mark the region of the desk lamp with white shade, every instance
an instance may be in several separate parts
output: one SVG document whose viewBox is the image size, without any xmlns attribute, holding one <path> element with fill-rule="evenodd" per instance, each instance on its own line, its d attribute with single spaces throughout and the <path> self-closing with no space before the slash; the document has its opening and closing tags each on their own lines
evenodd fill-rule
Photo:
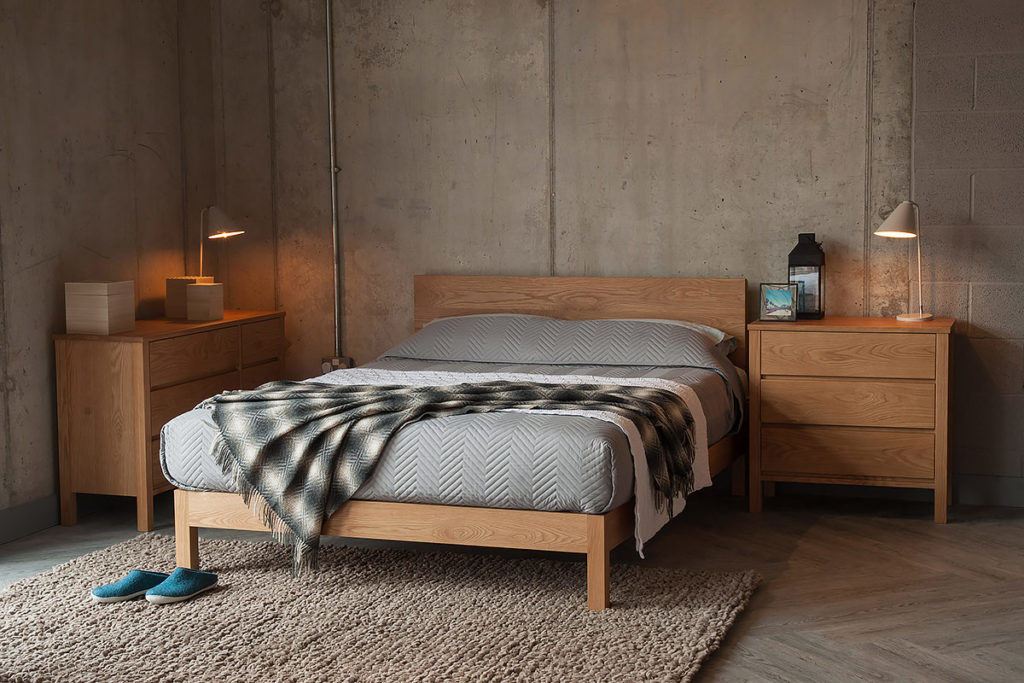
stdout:
<svg viewBox="0 0 1024 683">
<path fill-rule="evenodd" d="M 900 238 L 904 239 L 917 238 L 918 276 L 919 298 L 919 311 L 915 313 L 905 313 L 896 316 L 897 320 L 905 322 L 923 322 L 933 319 L 932 314 L 923 312 L 923 295 L 920 238 L 919 206 L 911 201 L 902 201 L 883 222 L 874 233 L 878 236 L 890 238 Z"/>
</svg>

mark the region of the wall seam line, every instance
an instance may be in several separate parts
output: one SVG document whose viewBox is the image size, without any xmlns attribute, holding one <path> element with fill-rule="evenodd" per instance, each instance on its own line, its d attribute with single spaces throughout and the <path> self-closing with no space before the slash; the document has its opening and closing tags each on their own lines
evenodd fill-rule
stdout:
<svg viewBox="0 0 1024 683">
<path fill-rule="evenodd" d="M 871 212 L 872 200 L 871 193 L 873 176 L 872 172 L 873 152 L 872 136 L 873 116 L 873 104 L 874 26 L 875 4 L 874 0 L 869 0 L 866 27 L 867 54 L 866 65 L 865 112 L 865 168 L 864 189 L 865 193 L 862 254 L 863 266 L 863 294 L 862 315 L 870 315 L 871 311 L 870 289 L 871 271 Z"/>
<path fill-rule="evenodd" d="M 554 37 L 555 25 L 555 11 L 554 6 L 555 0 L 548 0 L 547 4 L 548 14 L 548 32 L 547 39 L 548 61 L 548 191 L 548 212 L 549 250 L 549 275 L 554 276 L 556 272 L 557 233 L 556 228 L 555 140 L 555 41 Z"/>
<path fill-rule="evenodd" d="M 268 106 L 270 168 L 270 195 L 273 274 L 273 307 L 275 311 L 280 308 L 278 245 L 278 170 L 276 140 L 276 83 L 274 61 L 273 36 L 273 3 L 269 3 L 266 10 L 267 58 Z"/>
<path fill-rule="evenodd" d="M 3 465 L 0 469 L 0 475 L 6 478 L 10 472 L 8 466 L 11 456 L 11 425 L 10 388 L 8 383 L 9 353 L 7 315 L 8 308 L 6 302 L 4 268 L 4 222 L 2 212 L 2 206 L 0 206 L 0 364 L 0 395 L 2 415 L 2 428 L 0 454 L 4 459 Z M 0 488 L 3 488 L 8 497 L 4 503 L 9 504 L 12 497 L 10 491 L 6 490 L 6 482 L 0 478 Z M 9 191 L 10 185 L 10 176 L 8 168 L 6 175 L 6 183 Z M 8 149 L 10 145 L 5 144 L 4 148 Z"/>
<path fill-rule="evenodd" d="M 178 114 L 180 157 L 180 169 L 182 225 L 182 275 L 188 275 L 188 259 L 189 247 L 188 243 L 189 231 L 188 208 L 187 145 L 185 141 L 185 125 L 182 48 L 182 21 L 184 0 L 178 0 L 177 7 L 176 36 L 178 83 Z"/>
</svg>

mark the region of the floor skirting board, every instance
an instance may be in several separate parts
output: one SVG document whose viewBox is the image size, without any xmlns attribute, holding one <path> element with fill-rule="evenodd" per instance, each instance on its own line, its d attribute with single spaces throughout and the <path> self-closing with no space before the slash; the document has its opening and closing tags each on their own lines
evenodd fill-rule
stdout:
<svg viewBox="0 0 1024 683">
<path fill-rule="evenodd" d="M 1005 477 L 982 475 L 961 475 L 954 476 L 954 501 L 959 504 L 976 505 L 988 505 L 1012 507 L 1024 507 L 1024 477 Z"/>
<path fill-rule="evenodd" d="M 10 508 L 0 510 L 0 543 L 5 543 L 9 541 L 29 535 L 58 524 L 58 503 L 56 493 L 43 498 Z"/>
</svg>

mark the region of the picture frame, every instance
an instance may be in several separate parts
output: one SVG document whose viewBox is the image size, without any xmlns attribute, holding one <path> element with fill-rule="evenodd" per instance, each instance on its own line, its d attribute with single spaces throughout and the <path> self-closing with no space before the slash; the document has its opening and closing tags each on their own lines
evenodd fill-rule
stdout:
<svg viewBox="0 0 1024 683">
<path fill-rule="evenodd" d="M 760 283 L 759 312 L 759 321 L 797 321 L 798 283 L 791 282 L 789 283 Z"/>
</svg>

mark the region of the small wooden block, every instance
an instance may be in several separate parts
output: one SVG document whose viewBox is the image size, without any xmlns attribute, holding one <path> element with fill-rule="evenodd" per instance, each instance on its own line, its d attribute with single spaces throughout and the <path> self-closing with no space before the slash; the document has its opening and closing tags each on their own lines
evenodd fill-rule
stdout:
<svg viewBox="0 0 1024 683">
<path fill-rule="evenodd" d="M 185 319 L 187 315 L 187 284 L 211 284 L 215 282 L 213 276 L 178 276 L 166 278 L 165 317 L 176 319 Z"/>
<path fill-rule="evenodd" d="M 192 321 L 208 321 L 219 320 L 223 318 L 223 283 L 194 283 L 186 285 L 187 307 L 187 320 Z"/>
<path fill-rule="evenodd" d="M 133 330 L 135 326 L 135 310 L 134 281 L 65 282 L 66 325 L 68 334 L 90 334 L 109 335 Z"/>
</svg>

